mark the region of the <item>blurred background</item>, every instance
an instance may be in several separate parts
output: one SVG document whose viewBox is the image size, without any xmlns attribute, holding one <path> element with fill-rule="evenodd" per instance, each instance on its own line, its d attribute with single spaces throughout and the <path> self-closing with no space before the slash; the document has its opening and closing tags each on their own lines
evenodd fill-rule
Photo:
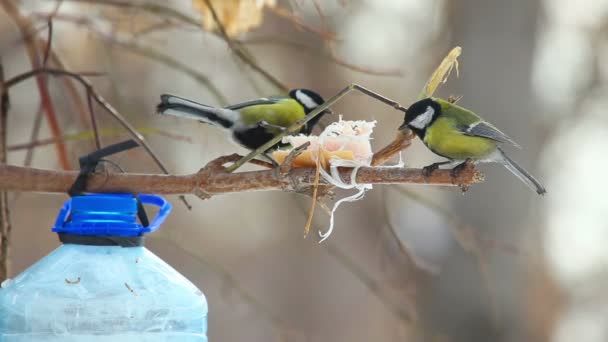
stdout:
<svg viewBox="0 0 608 342">
<path fill-rule="evenodd" d="M 98 92 L 144 134 L 173 174 L 193 173 L 217 156 L 244 151 L 229 142 L 219 129 L 188 121 L 154 115 L 160 93 L 172 93 L 215 106 L 280 93 L 281 87 L 314 89 L 328 98 L 353 81 L 399 101 L 405 106 L 414 101 L 431 72 L 453 46 L 463 46 L 458 79 L 453 75 L 437 96 L 461 95 L 460 104 L 478 112 L 525 147 L 510 154 L 545 183 L 549 193 L 541 199 L 500 166 L 483 165 L 487 180 L 463 194 L 457 189 L 422 186 L 377 186 L 359 202 L 345 204 L 337 211 L 335 233 L 320 245 L 314 231 L 327 229 L 328 217 L 318 210 L 311 236 L 303 239 L 303 228 L 310 206 L 310 198 L 290 193 L 266 192 L 223 195 L 204 201 L 189 196 L 193 209 L 189 212 L 176 196 L 170 198 L 176 208 L 165 227 L 147 239 L 147 246 L 200 287 L 210 302 L 210 341 L 369 341 L 608 341 L 608 249 L 603 247 L 608 236 L 605 173 L 607 168 L 608 126 L 606 89 L 608 78 L 608 1 L 600 0 L 484 0 L 326 0 L 213 0 L 230 37 L 232 49 L 217 31 L 204 1 L 131 1 L 113 0 L 67 1 L 2 0 L 0 10 L 0 54 L 7 79 L 40 65 L 48 37 L 48 18 L 53 17 L 52 51 L 46 65 L 81 72 L 103 72 L 103 76 L 89 78 Z M 32 79 L 10 89 L 11 107 L 8 118 L 9 164 L 55 169 L 77 168 L 77 157 L 94 149 L 85 93 L 80 86 L 56 77 L 44 78 L 60 131 L 53 131 L 40 99 L 38 84 Z M 13 224 L 10 273 L 12 277 L 60 245 L 50 227 L 67 194 L 11 193 L 9 198 Z M 377 149 L 392 140 L 403 115 L 364 96 L 350 94 L 333 108 L 347 119 L 378 120 L 372 143 Z M 158 168 L 140 148 L 111 158 L 128 171 L 158 173 Z M 129 136 L 99 107 L 95 107 L 105 145 Z M 439 160 L 418 141 L 402 155 L 407 166 L 420 167 Z M 52 137 L 65 141 L 64 161 L 60 158 Z M 234 49 L 245 53 L 242 60 Z"/>
</svg>

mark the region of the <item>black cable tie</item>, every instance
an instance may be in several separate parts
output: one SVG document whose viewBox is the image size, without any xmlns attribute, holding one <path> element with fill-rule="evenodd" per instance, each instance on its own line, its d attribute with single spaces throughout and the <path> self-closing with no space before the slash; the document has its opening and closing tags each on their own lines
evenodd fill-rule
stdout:
<svg viewBox="0 0 608 342">
<path fill-rule="evenodd" d="M 95 170 L 100 162 L 102 162 L 105 157 L 131 149 L 139 146 L 139 144 L 132 139 L 130 139 L 125 141 L 110 145 L 80 157 L 79 159 L 80 171 L 76 179 L 68 191 L 68 194 L 72 197 L 82 195 L 85 190 L 88 178 Z M 138 195 L 134 194 L 137 204 L 137 214 L 142 225 L 146 228 L 149 224 L 149 220 L 142 203 Z"/>
</svg>

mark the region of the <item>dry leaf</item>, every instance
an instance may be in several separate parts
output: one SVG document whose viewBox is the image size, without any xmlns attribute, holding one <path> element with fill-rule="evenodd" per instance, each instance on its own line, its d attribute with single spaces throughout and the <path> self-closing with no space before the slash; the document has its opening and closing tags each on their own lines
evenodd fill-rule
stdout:
<svg viewBox="0 0 608 342">
<path fill-rule="evenodd" d="M 217 30 L 217 25 L 212 12 L 207 3 L 211 5 L 228 36 L 233 37 L 257 27 L 262 23 L 263 15 L 263 10 L 265 6 L 274 7 L 277 0 L 193 0 L 193 6 L 202 14 L 202 25 L 205 30 L 209 31 L 213 31 Z"/>
<path fill-rule="evenodd" d="M 432 96 L 440 84 L 445 83 L 451 71 L 455 68 L 458 75 L 458 62 L 457 58 L 459 57 L 462 51 L 462 48 L 457 46 L 451 50 L 441 63 L 433 73 L 420 94 L 418 99 L 423 99 Z"/>
</svg>

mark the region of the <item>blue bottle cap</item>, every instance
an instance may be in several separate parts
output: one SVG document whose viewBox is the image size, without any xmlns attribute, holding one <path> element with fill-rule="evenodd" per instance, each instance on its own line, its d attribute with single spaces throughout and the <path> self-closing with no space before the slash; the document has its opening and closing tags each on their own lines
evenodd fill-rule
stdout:
<svg viewBox="0 0 608 342">
<path fill-rule="evenodd" d="M 146 227 L 137 222 L 137 201 L 133 195 L 129 194 L 90 194 L 72 198 L 65 203 L 58 216 L 52 232 L 92 236 L 138 236 L 157 230 L 171 211 L 171 204 L 160 196 L 143 194 L 138 196 L 143 204 L 157 205 L 161 209 L 150 225 Z"/>
</svg>

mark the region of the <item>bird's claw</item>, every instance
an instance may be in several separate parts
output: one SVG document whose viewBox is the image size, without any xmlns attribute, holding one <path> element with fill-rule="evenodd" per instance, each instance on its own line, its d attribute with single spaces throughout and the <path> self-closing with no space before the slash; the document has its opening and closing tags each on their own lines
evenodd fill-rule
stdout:
<svg viewBox="0 0 608 342">
<path fill-rule="evenodd" d="M 433 164 L 423 167 L 422 172 L 423 176 L 428 178 L 429 177 L 431 176 L 433 172 L 439 168 L 440 163 L 433 163 Z"/>
<path fill-rule="evenodd" d="M 464 162 L 456 166 L 450 170 L 450 174 L 452 178 L 457 178 L 460 174 L 472 161 L 470 158 L 467 158 Z"/>
</svg>

